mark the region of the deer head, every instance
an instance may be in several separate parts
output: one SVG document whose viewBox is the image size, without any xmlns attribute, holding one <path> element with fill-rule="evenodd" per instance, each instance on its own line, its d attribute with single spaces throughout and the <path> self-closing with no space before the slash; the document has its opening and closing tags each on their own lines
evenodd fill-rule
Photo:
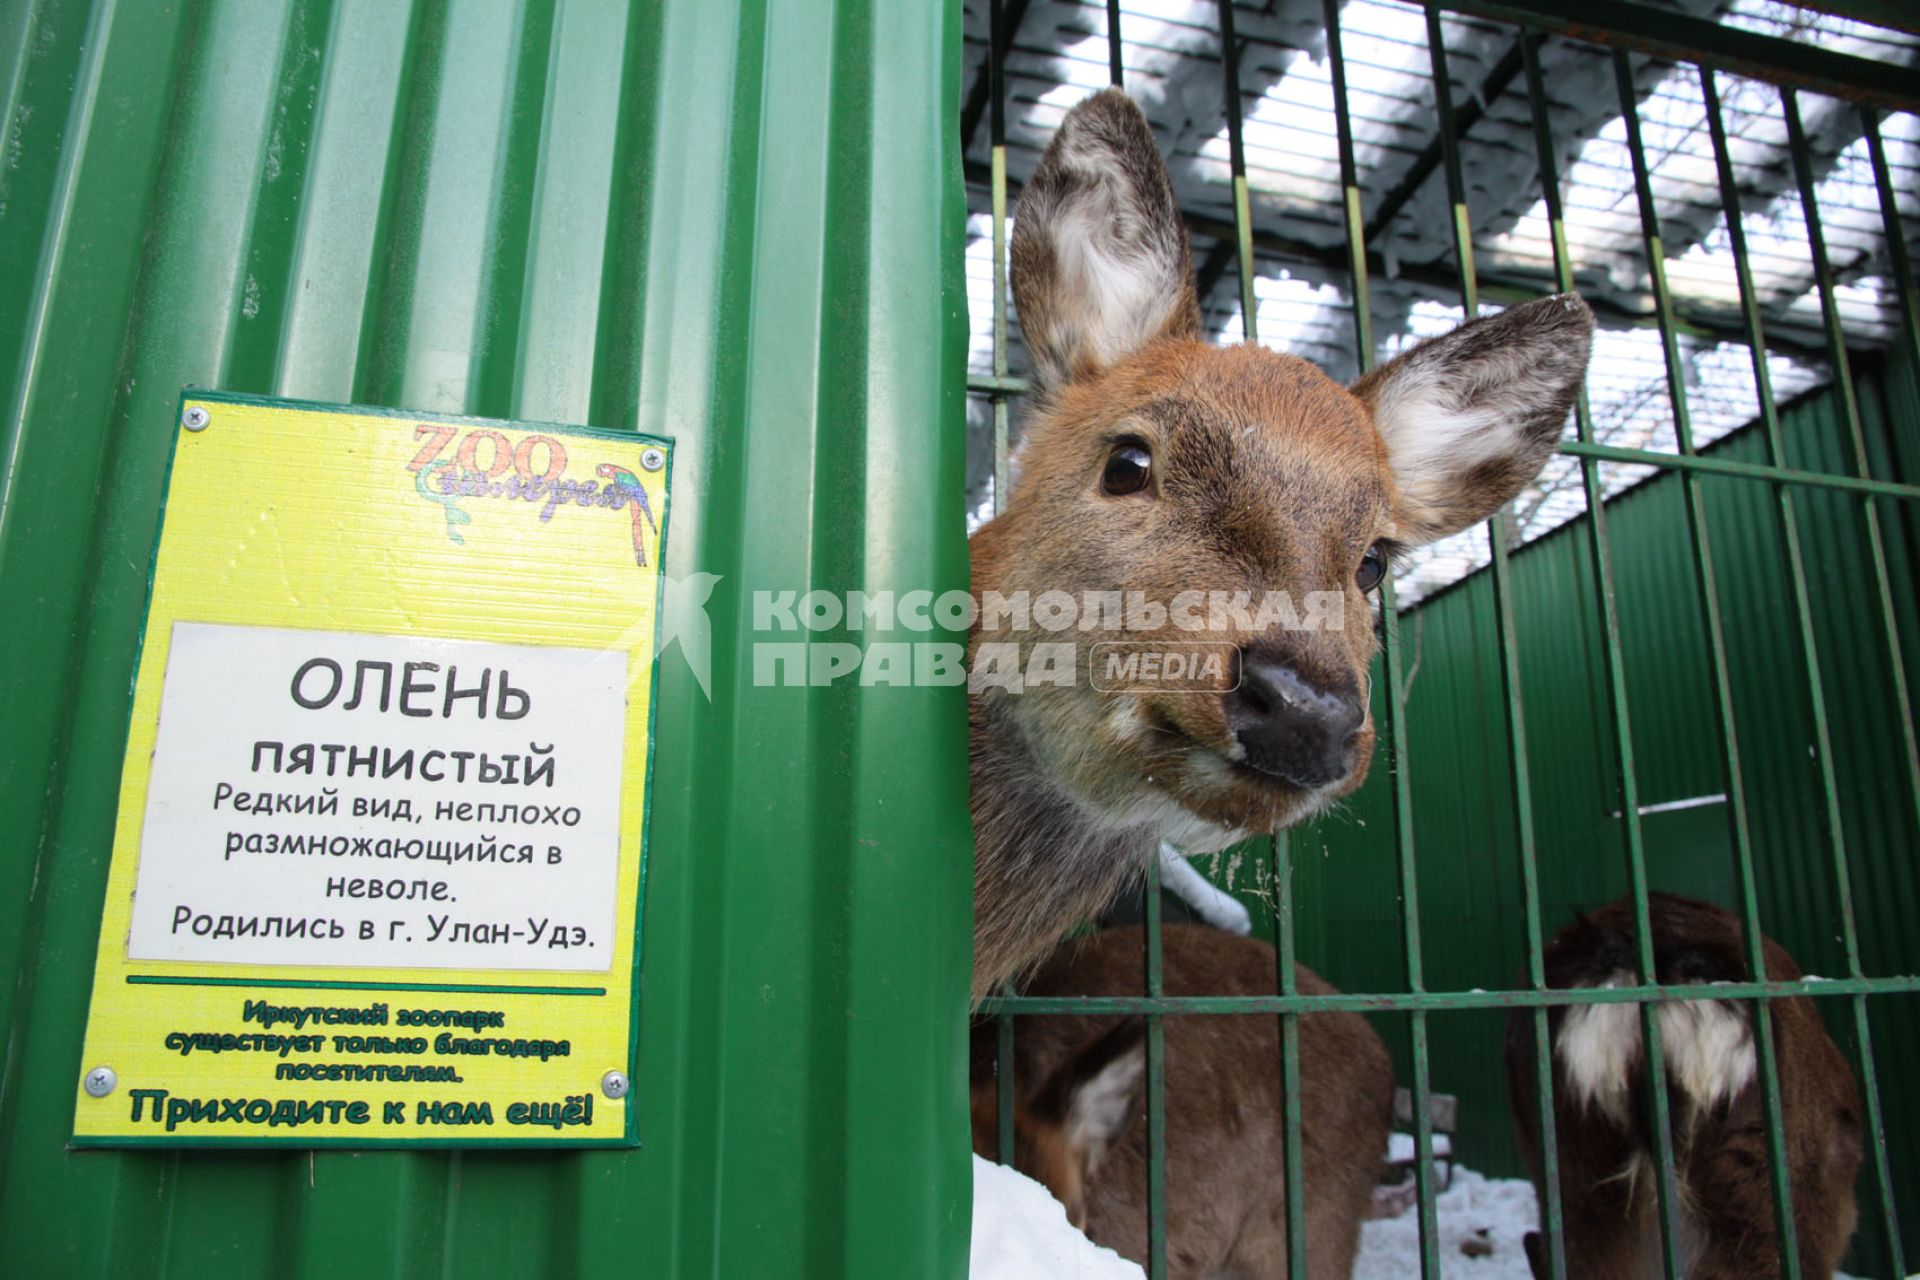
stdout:
<svg viewBox="0 0 1920 1280">
<path fill-rule="evenodd" d="M 1188 238 L 1148 123 L 1130 98 L 1109 89 L 1070 112 L 1021 196 L 1010 256 L 1015 303 L 1033 361 L 1036 397 L 1005 510 L 973 538 L 974 590 L 982 611 L 972 637 L 973 802 L 977 853 L 976 991 L 992 986 L 1042 954 L 1061 931 L 1101 906 L 1164 838 L 1194 853 L 1293 824 L 1358 786 L 1366 775 L 1375 733 L 1368 714 L 1368 669 L 1376 647 L 1369 598 L 1396 553 L 1471 526 L 1513 498 L 1551 454 L 1586 368 L 1593 317 L 1573 294 L 1526 303 L 1416 346 L 1346 388 L 1310 363 L 1253 345 L 1220 348 L 1202 343 Z M 1176 665 L 1124 661 L 1151 653 L 1184 657 L 1177 679 L 1141 677 Z M 1064 627 L 1058 604 L 1064 597 L 1078 605 Z"/>
</svg>

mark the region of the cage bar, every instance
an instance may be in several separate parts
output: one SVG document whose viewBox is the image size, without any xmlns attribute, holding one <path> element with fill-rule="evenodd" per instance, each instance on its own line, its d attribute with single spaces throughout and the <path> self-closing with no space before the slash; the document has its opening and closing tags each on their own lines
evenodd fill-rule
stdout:
<svg viewBox="0 0 1920 1280">
<path fill-rule="evenodd" d="M 1149 1277 L 1153 1280 L 1165 1280 L 1167 1271 L 1166 1142 L 1165 1091 L 1166 1062 L 1163 1014 L 1150 1011 L 1146 1016 L 1146 1043 L 1149 1221 Z M 1144 909 L 1145 991 L 1150 1001 L 1164 998 L 1161 910 L 1160 862 L 1157 849 L 1148 860 L 1144 886 Z"/>
<path fill-rule="evenodd" d="M 1660 322 L 1661 344 L 1677 441 L 1682 455 L 1695 454 L 1684 372 L 1673 323 L 1665 266 L 1665 253 L 1640 126 L 1632 66 L 1628 52 L 1615 48 L 1613 62 L 1639 206 L 1649 281 Z M 1697 474 L 1682 472 L 1682 483 L 1699 604 L 1708 640 L 1708 651 L 1736 848 L 1743 863 L 1747 858 L 1743 791 L 1731 689 L 1707 517 Z M 1649 1007 L 1642 1006 L 1642 1026 L 1647 1048 L 1647 1079 L 1659 1150 L 1656 1168 L 1662 1180 L 1660 1205 L 1669 1276 L 1679 1274 L 1676 1230 L 1678 1215 L 1672 1166 L 1671 1127 L 1658 1025 Z M 1651 927 L 1644 898 L 1645 881 L 1635 885 L 1636 928 L 1640 931 L 1641 961 L 1645 973 L 1654 973 Z"/>
<path fill-rule="evenodd" d="M 1844 333 L 1834 294 L 1834 277 L 1826 249 L 1808 147 L 1795 89 L 1785 85 L 1780 92 L 1820 300 L 1853 470 L 1864 479 L 1870 472 Z M 1857 995 L 1850 1002 L 1859 1067 L 1868 1156 L 1895 1274 L 1906 1275 L 1865 996 Z M 1920 763 L 1916 763 L 1912 711 L 1907 689 L 1903 654 L 1877 507 L 1870 497 L 1860 503 L 1874 577 L 1882 638 L 1887 648 L 1888 672 L 1896 709 L 1903 725 L 1909 778 L 1920 777 Z M 1836 827 L 1832 839 L 1832 866 L 1844 952 L 1850 978 L 1863 976 L 1851 882 L 1843 832 Z M 1837 780 L 1827 772 L 1822 775 L 1834 809 L 1838 810 Z M 1920 789 L 1911 798 L 1920 808 Z"/>
<path fill-rule="evenodd" d="M 1011 1067 L 1011 1018 L 1030 1014 L 1143 1016 L 1148 1023 L 1149 1275 L 1166 1274 L 1165 1016 L 1279 1016 L 1289 1273 L 1305 1275 L 1306 1257 L 1298 1017 L 1341 1010 L 1403 1015 L 1410 1049 L 1422 1276 L 1441 1274 L 1432 1156 L 1429 1012 L 1524 1009 L 1532 1020 L 1545 1260 L 1552 1276 L 1567 1274 L 1547 1011 L 1606 1002 L 1637 1005 L 1650 1080 L 1666 1075 L 1655 1012 L 1661 1003 L 1700 999 L 1699 986 L 1656 981 L 1648 907 L 1649 879 L 1601 466 L 1644 465 L 1678 473 L 1686 507 L 1689 551 L 1713 684 L 1750 981 L 1715 985 L 1713 996 L 1760 1008 L 1756 1037 L 1768 1139 L 1768 1159 L 1784 1274 L 1799 1274 L 1770 1001 L 1802 997 L 1847 999 L 1853 1012 L 1882 1225 L 1902 1267 L 1865 998 L 1920 994 L 1920 975 L 1867 976 L 1849 908 L 1842 913 L 1849 969 L 1844 979 L 1774 982 L 1764 972 L 1755 867 L 1714 562 L 1699 482 L 1710 475 L 1768 484 L 1775 494 L 1812 701 L 1824 700 L 1792 489 L 1829 490 L 1857 497 L 1869 530 L 1915 805 L 1920 807 L 1920 768 L 1875 503 L 1920 498 L 1920 485 L 1871 475 L 1817 219 L 1804 136 L 1794 156 L 1820 281 L 1827 342 L 1851 437 L 1851 470 L 1839 475 L 1788 466 L 1766 362 L 1766 343 L 1714 81 L 1715 68 L 1751 73 L 1757 58 L 1770 80 L 1825 86 L 1820 73 L 1865 59 L 1812 60 L 1797 78 L 1782 67 L 1787 42 L 1739 31 L 1679 50 L 1615 21 L 1617 5 L 1602 3 L 1599 25 L 1576 33 L 1607 48 L 1627 134 L 1634 190 L 1679 453 L 1600 444 L 1584 393 L 1575 406 L 1575 433 L 1557 451 L 1576 460 L 1587 502 L 1585 554 L 1592 571 L 1627 875 L 1638 932 L 1640 979 L 1628 987 L 1564 990 L 1545 986 L 1541 882 L 1505 515 L 1489 521 L 1490 574 L 1524 917 L 1526 976 L 1518 990 L 1427 991 L 1405 727 L 1405 660 L 1392 581 L 1383 584 L 1379 747 L 1387 767 L 1406 989 L 1303 997 L 1297 983 L 1296 866 L 1286 833 L 1264 843 L 1274 909 L 1276 996 L 1166 996 L 1161 976 L 1159 866 L 1148 868 L 1142 997 L 994 997 L 982 1007 L 1001 1022 L 1001 1061 Z M 1752 352 L 1766 460 L 1762 463 L 1696 450 L 1678 341 L 1683 331 L 1733 340 L 1725 323 L 1678 306 L 1666 282 L 1663 247 L 1628 49 L 1698 60 L 1719 185 L 1740 284 L 1740 335 Z M 1458 290 L 1469 318 L 1479 310 L 1481 290 L 1441 13 L 1447 9 L 1519 23 L 1516 42 L 1488 80 L 1491 98 L 1522 73 L 1539 160 L 1557 288 L 1574 289 L 1553 133 L 1539 56 L 1548 30 L 1572 36 L 1578 23 L 1550 1 L 1436 0 L 1423 6 L 1439 121 L 1437 165 L 1446 179 Z M 1243 338 L 1258 341 L 1257 251 L 1333 265 L 1328 251 L 1255 226 L 1244 151 L 1239 41 L 1230 0 L 1217 3 L 1233 225 L 1187 213 L 1188 227 L 1219 242 L 1202 278 L 1216 280 L 1229 242 L 1237 254 Z M 1374 363 L 1368 280 L 1380 259 L 1369 254 L 1341 36 L 1341 0 L 1323 0 L 1356 354 L 1362 373 Z M 1873 107 L 1861 108 L 1901 297 L 1904 339 L 1920 361 L 1920 329 L 1889 168 Z M 1665 1089 L 1650 1089 L 1664 1271 L 1679 1276 L 1677 1176 Z M 996 368 L 968 385 L 1004 401 L 1027 389 L 1004 365 L 1004 243 L 996 240 Z M 1847 870 L 1824 710 L 1816 711 L 1816 744 L 1843 908 Z M 1122 84 L 1125 52 L 1117 0 L 1108 0 L 1109 77 Z M 1502 278 L 1484 291 L 1504 303 L 1538 295 Z M 996 234 L 1008 184 L 1003 153 L 995 158 Z M 1859 97 L 1883 103 L 1887 86 L 1873 81 Z M 1595 307 L 1613 325 L 1640 321 Z"/>
<path fill-rule="evenodd" d="M 990 50 L 987 62 L 989 84 L 992 245 L 992 371 L 995 379 L 1008 380 L 1008 323 L 1007 194 L 1004 63 L 1008 41 L 1003 0 L 990 0 Z M 992 501 L 994 514 L 1004 511 L 1008 484 L 1009 422 L 1008 392 L 1001 390 L 991 395 L 993 472 Z"/>
<path fill-rule="evenodd" d="M 1335 1012 L 1410 1013 L 1524 1009 L 1603 1004 L 1650 1004 L 1699 1001 L 1702 988 L 1697 984 L 1637 984 L 1613 987 L 1451 991 L 1347 992 L 1325 995 L 1267 996 L 1000 996 L 981 1001 L 981 1012 L 1086 1016 L 1202 1013 L 1231 1015 Z M 1849 978 L 1819 978 L 1783 981 L 1716 982 L 1711 988 L 1714 999 L 1737 1001 L 1794 997 L 1829 998 L 1857 995 L 1891 996 L 1920 994 L 1920 974 Z"/>
<path fill-rule="evenodd" d="M 1880 128 L 1879 115 L 1873 108 L 1863 106 L 1860 111 L 1864 136 L 1867 140 L 1889 256 L 1900 304 L 1905 352 L 1915 370 L 1920 370 L 1920 296 L 1916 295 L 1915 284 Z M 1920 774 L 1910 775 L 1909 781 L 1916 794 L 1920 794 Z"/>
<path fill-rule="evenodd" d="M 1759 307 L 1754 293 L 1738 195 L 1713 70 L 1703 65 L 1698 70 L 1746 327 L 1768 463 L 1779 463 L 1784 456 Z M 1769 1173 L 1783 1277 L 1796 1280 L 1800 1273 L 1797 1233 L 1785 1136 L 1778 1061 L 1770 1006 L 1763 1001 L 1754 1006 L 1754 1024 L 1763 1107 L 1766 1118 Z M 1832 749 L 1826 723 L 1825 700 L 1796 517 L 1790 490 L 1782 484 L 1774 486 L 1780 531 L 1784 541 L 1815 725 L 1816 751 L 1824 778 L 1832 772 Z M 1729 746 L 1729 791 L 1741 916 L 1750 975 L 1766 977 L 1763 940 L 1744 789 Z M 1838 818 L 1829 788 L 1829 828 L 1838 834 Z"/>
<path fill-rule="evenodd" d="M 1550 1276 L 1560 1280 L 1567 1274 L 1563 1199 L 1560 1184 L 1555 1087 L 1547 1008 L 1538 1005 L 1530 1013 L 1534 1046 L 1533 1081 L 1540 1164 L 1545 1175 L 1537 1180 Z M 1539 63 L 1540 33 L 1523 28 L 1520 39 L 1523 68 L 1553 254 L 1556 287 L 1568 293 L 1574 284 L 1566 240 L 1554 138 Z M 1609 680 L 1616 742 L 1627 735 L 1623 694 L 1610 679 L 1620 643 L 1612 610 L 1610 564 L 1605 543 L 1602 490 L 1596 460 L 1582 459 L 1581 467 L 1588 508 L 1588 547 L 1596 582 L 1603 584 L 1601 616 L 1609 657 Z M 1544 969 L 1543 946 L 1544 924 L 1540 907 L 1537 859 L 1522 857 L 1522 874 L 1529 986 L 1538 993 L 1548 990 Z M 1583 441 L 1593 436 L 1590 411 L 1584 385 L 1575 398 L 1576 429 Z"/>
</svg>

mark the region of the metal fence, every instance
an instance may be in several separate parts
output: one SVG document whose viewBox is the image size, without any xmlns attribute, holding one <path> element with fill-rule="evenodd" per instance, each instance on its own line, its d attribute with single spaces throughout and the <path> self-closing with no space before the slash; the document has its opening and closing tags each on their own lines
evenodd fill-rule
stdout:
<svg viewBox="0 0 1920 1280">
<path fill-rule="evenodd" d="M 963 590 L 961 229 L 952 105 L 960 96 L 956 9 L 866 0 L 142 0 L 3 0 L 0 25 L 0 945 L 0 1274 L 11 1279 L 204 1275 L 317 1277 L 954 1276 L 966 1265 L 969 1157 L 960 1144 L 970 945 L 965 690 L 756 682 L 755 592 Z M 674 528 L 663 571 L 696 591 L 671 610 L 711 621 L 687 656 L 661 657 L 644 892 L 637 1063 L 631 1082 L 640 1146 L 577 1151 L 69 1150 L 139 637 L 181 387 L 672 435 Z"/>
<path fill-rule="evenodd" d="M 1837 759 L 1810 578 L 1829 568 L 1807 555 L 1802 494 L 1823 489 L 1852 500 L 1869 573 L 1855 662 L 1874 664 L 1900 758 L 1894 766 L 1912 829 L 1920 832 L 1920 770 L 1901 616 L 1912 586 L 1889 569 L 1889 542 L 1908 538 L 1920 486 L 1872 472 L 1837 271 L 1830 260 L 1802 94 L 1840 96 L 1866 149 L 1898 316 L 1891 360 L 1920 372 L 1920 317 L 1884 121 L 1920 107 L 1920 82 L 1908 68 L 1630 3 L 1459 0 L 1423 6 L 1437 123 L 1433 162 L 1383 198 L 1362 188 L 1338 0 L 1324 0 L 1321 14 L 1337 138 L 1353 363 L 1364 372 L 1378 351 L 1368 290 L 1384 266 L 1374 241 L 1429 173 L 1444 181 L 1457 294 L 1466 316 L 1482 308 L 1463 137 L 1503 94 L 1518 95 L 1528 110 L 1552 248 L 1552 278 L 1539 291 L 1579 286 L 1567 239 L 1560 148 L 1543 79 L 1543 50 L 1578 46 L 1609 62 L 1628 154 L 1653 328 L 1658 332 L 1674 450 L 1602 442 L 1584 396 L 1560 450 L 1584 497 L 1580 538 L 1599 637 L 1620 843 L 1637 926 L 1640 973 L 1655 973 L 1647 900 L 1650 884 L 1623 631 L 1616 603 L 1604 467 L 1625 463 L 1674 475 L 1682 493 L 1696 629 L 1703 638 L 1733 860 L 1734 909 L 1743 923 L 1750 973 L 1764 975 L 1754 837 L 1721 588 L 1706 499 L 1716 476 L 1768 487 L 1807 704 L 1842 977 L 1804 982 L 1755 981 L 1716 987 L 1714 996 L 1752 1001 L 1762 1012 L 1777 997 L 1812 996 L 1837 1017 L 1861 1087 L 1867 1144 L 1854 1268 L 1907 1276 L 1890 1155 L 1913 1139 L 1886 1128 L 1883 1097 L 1910 1077 L 1876 1061 L 1868 1002 L 1920 992 L 1920 977 L 1869 972 L 1855 916 L 1855 867 Z M 1430 1016 L 1462 1010 L 1530 1010 L 1542 1151 L 1543 1246 L 1553 1276 L 1566 1275 L 1546 1018 L 1550 1007 L 1618 1000 L 1638 1005 L 1649 1079 L 1664 1079 L 1657 1003 L 1698 997 L 1698 988 L 1655 985 L 1572 991 L 1546 987 L 1541 943 L 1558 922 L 1543 917 L 1526 694 L 1522 684 L 1507 517 L 1496 516 L 1486 534 L 1505 738 L 1508 811 L 1495 817 L 1515 829 L 1525 979 L 1512 990 L 1435 991 L 1427 989 L 1405 722 L 1406 620 L 1385 583 L 1374 711 L 1388 793 L 1405 978 L 1397 989 L 1303 997 L 1296 988 L 1295 864 L 1288 834 L 1259 844 L 1270 878 L 1278 959 L 1275 997 L 1169 997 L 1163 994 L 1157 876 L 1148 872 L 1144 996 L 1095 998 L 1000 997 L 983 1006 L 999 1022 L 1000 1153 L 1012 1154 L 1013 1043 L 1020 1015 L 1139 1013 L 1146 1021 L 1150 1275 L 1166 1274 L 1165 1017 L 1198 1015 L 1279 1015 L 1291 1274 L 1306 1275 L 1298 1017 L 1321 1010 L 1389 1011 L 1405 1022 L 1423 1275 L 1441 1274 L 1432 1166 Z M 1694 434 L 1679 319 L 1642 121 L 1638 70 L 1650 56 L 1661 67 L 1695 67 L 1738 295 L 1737 340 L 1750 360 L 1762 461 L 1703 451 Z M 1721 93 L 1757 81 L 1776 89 L 1817 305 L 1818 354 L 1837 407 L 1844 471 L 1809 471 L 1790 466 Z M 969 392 L 990 405 L 993 509 L 1005 491 L 1011 404 L 1025 384 L 1011 373 L 1005 266 L 1009 179 L 1006 65 L 1026 3 L 991 0 L 982 71 L 962 127 L 988 120 L 992 278 L 991 369 L 970 376 Z M 1258 342 L 1260 255 L 1311 262 L 1312 253 L 1256 226 L 1244 149 L 1245 102 L 1233 3 L 1217 4 L 1217 49 L 1234 216 L 1230 231 L 1189 213 L 1189 223 L 1218 237 L 1212 271 L 1227 251 L 1238 261 L 1241 335 Z M 1780 1071 L 1770 1018 L 1754 1017 L 1782 1275 L 1800 1275 L 1781 1113 Z M 1443 11 L 1511 24 L 1513 61 L 1462 101 L 1454 86 Z M 1674 1155 L 1665 1089 L 1647 1090 L 1658 1140 L 1654 1161 L 1665 1273 L 1681 1276 Z M 1111 83 L 1127 83 L 1123 5 L 1108 0 L 1104 17 Z M 1897 453 L 1911 464 L 1920 427 L 1909 414 L 1892 423 Z M 1855 4 L 1852 13 L 1894 20 L 1893 10 Z"/>
</svg>

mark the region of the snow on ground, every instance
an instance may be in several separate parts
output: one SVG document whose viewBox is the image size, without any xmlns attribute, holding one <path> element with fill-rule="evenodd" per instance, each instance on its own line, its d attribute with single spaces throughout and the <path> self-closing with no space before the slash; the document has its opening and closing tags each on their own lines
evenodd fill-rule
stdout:
<svg viewBox="0 0 1920 1280">
<path fill-rule="evenodd" d="M 1069 1223 L 1062 1205 L 1039 1183 L 1013 1170 L 975 1156 L 973 1163 L 974 1190 L 970 1271 L 971 1280 L 1141 1280 L 1142 1268 L 1111 1250 L 1095 1245 Z"/>
<path fill-rule="evenodd" d="M 1523 1235 L 1537 1225 L 1537 1207 L 1533 1185 L 1524 1179 L 1490 1179 L 1456 1165 L 1449 1189 L 1436 1196 L 1436 1214 L 1440 1237 L 1438 1254 L 1443 1274 L 1450 1280 L 1532 1280 L 1522 1241 Z M 1353 1274 L 1354 1280 L 1403 1280 L 1420 1274 L 1418 1212 L 1411 1209 L 1398 1217 L 1364 1223 L 1360 1249 Z M 1461 1252 L 1464 1243 L 1477 1255 L 1483 1245 L 1490 1248 L 1480 1257 Z"/>
<path fill-rule="evenodd" d="M 1044 1187 L 1023 1175 L 975 1156 L 970 1280 L 1143 1280 L 1142 1268 L 1104 1247 L 1094 1245 L 1067 1221 L 1063 1208 Z M 1435 1197 L 1440 1236 L 1439 1259 L 1446 1280 L 1532 1280 L 1521 1239 L 1538 1224 L 1533 1185 L 1524 1179 L 1491 1179 L 1456 1165 L 1449 1189 Z M 1420 1274 L 1418 1213 L 1412 1209 L 1398 1217 L 1365 1222 L 1352 1280 L 1407 1280 Z M 1461 1252 L 1470 1240 L 1472 1253 Z M 1837 1273 L 1834 1280 L 1852 1280 Z"/>
</svg>

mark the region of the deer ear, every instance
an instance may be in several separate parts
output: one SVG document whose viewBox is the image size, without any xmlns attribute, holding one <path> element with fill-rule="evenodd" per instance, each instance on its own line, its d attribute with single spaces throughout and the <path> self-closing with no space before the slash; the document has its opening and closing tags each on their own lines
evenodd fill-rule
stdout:
<svg viewBox="0 0 1920 1280">
<path fill-rule="evenodd" d="M 1576 294 L 1563 294 L 1516 306 L 1495 316 L 1471 320 L 1449 333 L 1416 345 L 1355 383 L 1351 390 L 1368 406 L 1386 447 L 1400 498 L 1393 514 L 1401 542 L 1412 545 L 1433 541 L 1490 517 L 1532 480 L 1552 452 L 1586 373 L 1594 324 L 1592 313 Z"/>
<path fill-rule="evenodd" d="M 1164 164 L 1145 116 L 1134 102 L 1118 89 L 1108 89 L 1083 101 L 1068 114 L 1020 196 L 1010 254 L 1011 278 L 1016 306 L 1041 393 L 1110 366 L 1159 337 L 1197 337 L 1199 321 L 1189 241 Z"/>
<path fill-rule="evenodd" d="M 1064 1069 L 1056 1085 L 1063 1104 L 1062 1125 L 1069 1149 L 1083 1154 L 1090 1169 L 1110 1142 L 1121 1133 L 1130 1115 L 1145 1069 L 1145 1024 L 1141 1019 L 1127 1019 L 1078 1054 Z"/>
</svg>

